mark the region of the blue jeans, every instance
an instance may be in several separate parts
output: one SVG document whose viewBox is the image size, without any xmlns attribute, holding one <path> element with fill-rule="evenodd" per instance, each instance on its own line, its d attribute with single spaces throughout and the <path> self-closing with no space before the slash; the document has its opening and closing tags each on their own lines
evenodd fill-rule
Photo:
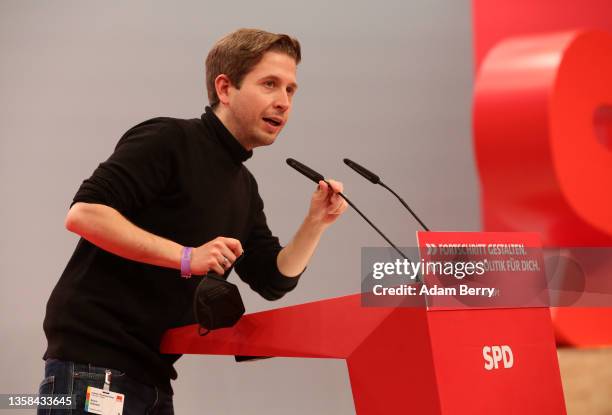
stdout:
<svg viewBox="0 0 612 415">
<path fill-rule="evenodd" d="M 105 373 L 107 368 L 97 367 L 87 363 L 83 364 L 49 358 L 45 362 L 44 378 L 39 387 L 38 394 L 61 394 L 74 395 L 73 399 L 76 403 L 75 409 L 38 409 L 37 415 L 87 414 L 84 409 L 87 387 L 91 386 L 102 389 L 104 385 Z M 112 375 L 110 391 L 125 394 L 123 415 L 174 415 L 172 396 L 157 387 L 147 385 L 139 382 L 120 371 L 109 368 Z"/>
</svg>

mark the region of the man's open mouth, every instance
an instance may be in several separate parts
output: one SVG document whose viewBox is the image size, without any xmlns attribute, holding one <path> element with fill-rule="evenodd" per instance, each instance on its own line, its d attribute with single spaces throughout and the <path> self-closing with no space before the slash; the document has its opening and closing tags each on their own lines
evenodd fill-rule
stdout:
<svg viewBox="0 0 612 415">
<path fill-rule="evenodd" d="M 278 120 L 272 118 L 264 117 L 263 120 L 269 124 L 273 126 L 277 127 L 281 125 L 281 122 Z"/>
</svg>

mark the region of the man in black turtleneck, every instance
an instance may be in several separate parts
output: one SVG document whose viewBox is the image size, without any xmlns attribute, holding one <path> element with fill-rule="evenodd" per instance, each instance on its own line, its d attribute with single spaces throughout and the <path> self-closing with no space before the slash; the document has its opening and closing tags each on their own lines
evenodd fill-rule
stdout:
<svg viewBox="0 0 612 415">
<path fill-rule="evenodd" d="M 288 119 L 296 89 L 296 67 L 300 60 L 300 44 L 292 37 L 251 29 L 242 29 L 220 39 L 210 52 L 206 62 L 208 92 L 210 105 L 200 119 L 155 118 L 133 127 L 121 138 L 109 159 L 99 165 L 90 178 L 84 181 L 74 198 L 66 220 L 66 228 L 82 236 L 48 303 L 44 326 L 47 342 L 45 376 L 38 392 L 75 394 L 77 412 L 84 409 L 87 387 L 103 388 L 106 378 L 112 392 L 125 394 L 123 413 L 173 413 L 171 380 L 177 376 L 172 364 L 181 356 L 159 354 L 160 338 L 167 329 L 193 322 L 191 311 L 193 293 L 201 275 L 211 272 L 227 277 L 236 259 L 244 252 L 243 259 L 236 266 L 236 273 L 254 290 L 268 300 L 278 299 L 296 286 L 325 229 L 346 210 L 346 203 L 336 193 L 343 190 L 341 183 L 330 180 L 332 188 L 322 181 L 313 195 L 307 216 L 291 241 L 283 248 L 268 227 L 256 181 L 243 162 L 252 156 L 253 148 L 272 144 Z"/>
</svg>

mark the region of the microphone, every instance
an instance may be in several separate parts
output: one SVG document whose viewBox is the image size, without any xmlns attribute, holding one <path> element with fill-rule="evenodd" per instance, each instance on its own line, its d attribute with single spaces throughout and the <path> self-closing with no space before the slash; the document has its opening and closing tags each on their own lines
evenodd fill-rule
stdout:
<svg viewBox="0 0 612 415">
<path fill-rule="evenodd" d="M 379 184 L 386 189 L 392 193 L 402 204 L 418 222 L 425 231 L 429 231 L 430 230 L 413 211 L 403 199 L 399 195 L 386 185 L 382 182 L 378 176 L 362 166 L 355 162 L 349 159 L 343 159 L 344 163 L 350 167 L 365 178 L 374 184 Z"/>
<path fill-rule="evenodd" d="M 318 182 L 322 180 L 326 182 L 330 187 L 333 190 L 329 182 L 324 179 L 324 176 L 292 158 L 286 159 L 287 164 L 311 180 L 318 184 Z M 400 249 L 381 231 L 341 192 L 336 193 L 341 197 L 364 219 L 377 233 L 405 259 L 412 262 L 409 258 L 408 259 Z"/>
</svg>

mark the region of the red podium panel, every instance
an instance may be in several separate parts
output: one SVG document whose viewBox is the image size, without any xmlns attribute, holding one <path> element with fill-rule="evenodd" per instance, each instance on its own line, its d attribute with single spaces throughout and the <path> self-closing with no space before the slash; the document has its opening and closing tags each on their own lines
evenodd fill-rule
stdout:
<svg viewBox="0 0 612 415">
<path fill-rule="evenodd" d="M 550 314 L 547 307 L 512 309 L 436 309 L 421 307 L 369 307 L 363 305 L 361 293 L 246 315 L 232 328 L 216 330 L 203 337 L 199 336 L 196 325 L 169 330 L 162 340 L 161 349 L 162 353 L 334 358 L 346 360 L 352 389 L 356 413 L 361 414 L 502 414 L 565 414 L 565 408 Z"/>
</svg>

